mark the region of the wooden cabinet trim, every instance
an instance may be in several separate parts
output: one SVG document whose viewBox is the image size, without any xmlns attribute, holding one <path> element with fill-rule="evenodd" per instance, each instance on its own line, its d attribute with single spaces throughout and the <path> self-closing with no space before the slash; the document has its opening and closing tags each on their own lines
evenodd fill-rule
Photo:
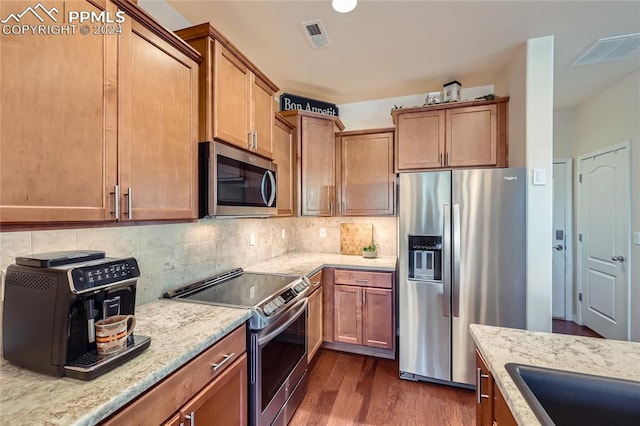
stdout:
<svg viewBox="0 0 640 426">
<path fill-rule="evenodd" d="M 212 363 L 219 363 L 226 354 L 235 353 L 235 358 L 241 358 L 246 350 L 246 324 L 239 327 L 166 378 L 106 420 L 102 425 L 137 424 L 158 424 L 162 423 L 182 407 L 194 394 L 198 392 L 208 383 L 227 370 L 228 365 L 214 372 L 212 368 Z"/>
<path fill-rule="evenodd" d="M 396 128 L 394 127 L 386 127 L 388 128 L 368 129 L 359 130 L 345 131 L 337 132 L 335 137 L 352 136 L 356 136 L 373 134 L 388 133 L 394 133 Z"/>
<path fill-rule="evenodd" d="M 392 287 L 392 273 L 388 272 L 376 272 L 352 270 L 344 270 L 336 269 L 334 273 L 334 282 L 337 284 L 370 287 L 384 288 L 391 289 Z"/>
<path fill-rule="evenodd" d="M 202 57 L 199 52 L 190 46 L 184 41 L 178 37 L 172 32 L 160 24 L 149 14 L 130 0 L 112 0 L 119 8 L 125 11 L 128 17 L 132 17 L 136 20 L 141 23 L 156 35 L 187 56 L 198 63 L 202 63 Z"/>
<path fill-rule="evenodd" d="M 460 102 L 453 102 L 434 105 L 397 109 L 390 112 L 395 124 L 396 117 L 401 114 L 416 112 L 444 110 L 448 110 L 458 108 L 470 107 L 495 104 L 507 103 L 511 97 L 507 96 L 494 99 L 495 100 L 480 100 Z"/>
<path fill-rule="evenodd" d="M 209 37 L 215 40 L 221 44 L 243 63 L 268 87 L 275 93 L 279 90 L 278 86 L 274 83 L 253 64 L 230 40 L 208 23 L 203 23 L 201 24 L 175 31 L 175 32 L 179 37 L 188 42 L 198 38 Z"/>
<path fill-rule="evenodd" d="M 307 117 L 318 118 L 326 120 L 332 120 L 341 132 L 345 127 L 339 117 L 326 115 L 309 111 L 301 110 L 291 110 L 289 111 L 278 111 L 281 116 L 286 118 L 291 117 Z"/>
</svg>

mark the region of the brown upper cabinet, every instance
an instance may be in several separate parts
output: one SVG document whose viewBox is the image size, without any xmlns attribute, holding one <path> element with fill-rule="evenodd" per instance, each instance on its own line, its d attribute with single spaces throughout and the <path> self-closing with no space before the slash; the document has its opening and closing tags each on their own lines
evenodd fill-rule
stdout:
<svg viewBox="0 0 640 426">
<path fill-rule="evenodd" d="M 405 108 L 392 111 L 392 116 L 396 125 L 396 171 L 460 167 L 506 167 L 508 158 L 508 97 L 487 101 L 473 101 L 412 108 Z"/>
<path fill-rule="evenodd" d="M 1 224 L 47 222 L 74 222 L 160 219 L 185 219 L 197 217 L 197 115 L 197 69 L 200 56 L 185 43 L 163 28 L 134 4 L 125 0 L 75 2 L 74 9 L 98 13 L 106 11 L 113 15 L 119 8 L 127 13 L 120 34 L 1 35 L 0 86 L 12 90 L 2 90 L 0 102 L 0 138 L 2 142 L 0 149 L 0 220 Z M 0 16 L 21 12 L 32 3 L 19 1 L 0 3 Z M 27 14 L 20 23 L 39 25 L 35 17 Z M 64 11 L 64 1 L 54 1 L 49 4 Z"/>
<path fill-rule="evenodd" d="M 279 88 L 269 79 L 225 37 L 207 22 L 199 25 L 179 30 L 176 33 L 198 51 L 204 59 L 199 72 L 200 89 L 199 94 L 200 110 L 199 114 L 200 122 L 199 130 L 200 140 L 220 140 L 237 146 L 268 158 L 272 158 L 273 148 L 274 96 Z"/>
<path fill-rule="evenodd" d="M 336 204 L 335 181 L 336 160 L 335 136 L 336 132 L 342 131 L 344 126 L 338 117 L 324 115 L 311 112 L 294 110 L 279 113 L 295 126 L 295 134 L 297 158 L 297 199 L 298 211 L 299 215 L 320 216 L 332 216 L 337 214 Z"/>
<path fill-rule="evenodd" d="M 277 203 L 278 215 L 289 216 L 293 215 L 294 211 L 294 199 L 295 192 L 294 185 L 295 163 L 295 153 L 293 140 L 294 126 L 278 113 L 275 113 L 275 117 L 273 133 L 273 159 L 277 166 Z"/>
<path fill-rule="evenodd" d="M 394 215 L 394 198 L 395 176 L 393 165 L 393 150 L 394 128 L 370 130 L 342 132 L 337 135 L 337 139 L 340 152 L 339 163 L 339 201 L 340 212 L 342 216 L 383 215 Z"/>
</svg>

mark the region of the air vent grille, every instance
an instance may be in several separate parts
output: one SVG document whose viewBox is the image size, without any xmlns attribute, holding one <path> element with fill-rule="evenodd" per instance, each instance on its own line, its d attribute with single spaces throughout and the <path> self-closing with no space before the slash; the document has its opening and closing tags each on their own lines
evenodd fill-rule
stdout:
<svg viewBox="0 0 640 426">
<path fill-rule="evenodd" d="M 19 287 L 32 290 L 45 291 L 51 291 L 55 289 L 57 279 L 51 276 L 34 274 L 27 274 L 16 272 L 9 272 L 6 277 L 6 287 Z"/>
<path fill-rule="evenodd" d="M 314 20 L 301 23 L 304 33 L 313 48 L 320 48 L 329 46 L 330 42 L 328 36 L 324 27 L 321 20 Z"/>
<path fill-rule="evenodd" d="M 623 60 L 632 54 L 640 48 L 640 33 L 632 34 L 606 38 L 599 39 L 594 43 L 581 55 L 573 62 L 573 66 L 619 61 Z"/>
</svg>

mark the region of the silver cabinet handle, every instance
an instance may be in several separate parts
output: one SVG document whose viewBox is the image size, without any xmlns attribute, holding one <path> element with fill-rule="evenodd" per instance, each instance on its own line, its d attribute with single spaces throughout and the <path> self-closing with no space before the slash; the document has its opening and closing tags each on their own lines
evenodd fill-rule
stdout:
<svg viewBox="0 0 640 426">
<path fill-rule="evenodd" d="M 447 152 L 445 158 L 445 165 L 448 165 L 449 163 L 449 152 Z"/>
<path fill-rule="evenodd" d="M 443 155 L 444 154 L 440 153 L 440 158 L 439 162 L 442 167 L 443 164 Z"/>
<path fill-rule="evenodd" d="M 553 247 L 555 248 L 554 249 L 559 251 L 563 250 L 564 247 L 561 245 L 557 245 Z"/>
<path fill-rule="evenodd" d="M 331 201 L 329 204 L 329 208 L 330 216 L 333 216 L 333 204 Z"/>
<path fill-rule="evenodd" d="M 363 288 L 362 290 L 363 300 L 363 305 L 367 304 L 366 303 L 366 289 Z"/>
<path fill-rule="evenodd" d="M 223 355 L 223 360 L 220 362 L 211 364 L 213 371 L 216 371 L 229 361 L 231 359 L 235 356 L 235 353 L 230 353 L 232 354 L 227 354 Z"/>
<path fill-rule="evenodd" d="M 477 404 L 481 404 L 482 399 L 488 399 L 489 395 L 482 394 L 482 384 L 481 380 L 485 378 L 488 378 L 490 376 L 482 374 L 482 369 L 479 367 L 477 367 L 476 376 L 476 380 L 477 384 L 476 388 Z"/>
<path fill-rule="evenodd" d="M 248 135 L 248 146 L 251 150 L 253 147 L 253 131 L 249 131 L 247 135 Z"/>
<path fill-rule="evenodd" d="M 190 426 L 195 426 L 195 413 L 193 410 L 189 415 L 185 415 L 185 419 L 189 420 L 190 422 Z"/>
<path fill-rule="evenodd" d="M 132 220 L 133 218 L 132 207 L 133 209 L 132 192 L 132 187 L 128 187 L 128 191 L 126 195 L 128 199 L 128 209 L 127 216 L 129 220 Z"/>
<path fill-rule="evenodd" d="M 256 129 L 254 132 L 254 149 L 258 150 L 258 133 Z"/>
<path fill-rule="evenodd" d="M 116 220 L 120 220 L 120 192 L 119 185 L 115 185 L 114 187 L 114 191 L 109 193 L 114 195 L 114 210 L 109 213 L 113 213 Z"/>
<path fill-rule="evenodd" d="M 368 279 L 355 279 L 354 281 L 357 283 L 362 284 L 366 284 L 368 283 Z"/>
<path fill-rule="evenodd" d="M 611 260 L 615 262 L 621 262 L 621 263 L 625 261 L 625 257 L 622 255 L 612 256 Z"/>
</svg>

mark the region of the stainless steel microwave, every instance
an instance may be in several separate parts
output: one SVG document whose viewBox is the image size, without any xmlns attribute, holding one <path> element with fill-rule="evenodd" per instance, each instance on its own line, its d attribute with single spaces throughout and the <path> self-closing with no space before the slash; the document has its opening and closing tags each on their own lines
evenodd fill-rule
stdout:
<svg viewBox="0 0 640 426">
<path fill-rule="evenodd" d="M 219 142 L 200 142 L 199 147 L 199 217 L 216 216 L 263 216 L 277 214 L 277 166 L 270 160 Z"/>
</svg>

